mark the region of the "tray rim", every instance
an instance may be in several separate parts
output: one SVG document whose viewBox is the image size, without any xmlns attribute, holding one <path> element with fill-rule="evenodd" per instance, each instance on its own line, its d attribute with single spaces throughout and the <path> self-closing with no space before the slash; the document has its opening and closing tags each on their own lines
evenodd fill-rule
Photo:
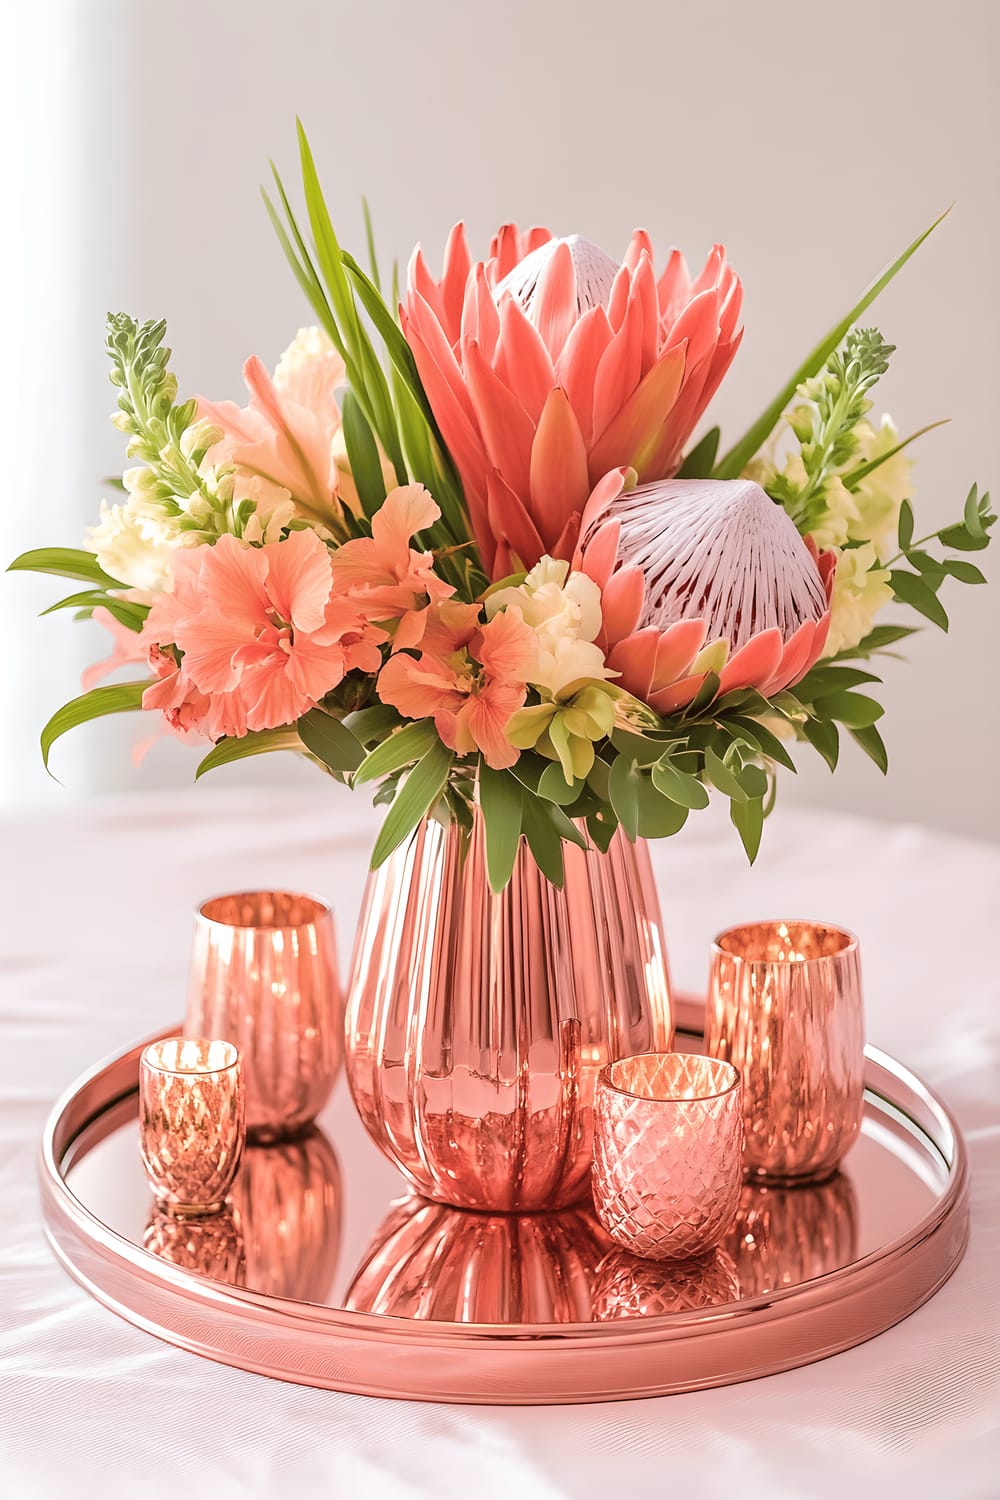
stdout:
<svg viewBox="0 0 1000 1500">
<path fill-rule="evenodd" d="M 61 1265 L 103 1305 L 158 1337 L 224 1363 L 304 1384 L 402 1399 L 518 1404 L 540 1404 L 636 1398 L 746 1380 L 820 1359 L 882 1333 L 933 1296 L 961 1261 L 968 1239 L 968 1156 L 962 1133 L 950 1109 L 921 1078 L 882 1050 L 866 1045 L 865 1091 L 909 1120 L 940 1155 L 948 1174 L 946 1186 L 930 1210 L 907 1232 L 848 1265 L 801 1284 L 718 1308 L 601 1323 L 529 1324 L 466 1324 L 410 1319 L 293 1301 L 216 1282 L 165 1262 L 102 1223 L 71 1190 L 63 1174 L 75 1141 L 136 1090 L 138 1056 L 146 1042 L 178 1033 L 175 1025 L 97 1063 L 67 1088 L 51 1109 L 39 1146 L 38 1169 L 46 1236 Z M 506 1388 L 499 1370 L 485 1376 L 487 1389 L 446 1393 L 432 1377 L 420 1389 L 387 1377 L 373 1383 L 280 1360 L 277 1347 L 267 1358 L 256 1358 L 190 1332 L 196 1309 L 213 1325 L 220 1319 L 238 1319 L 244 1335 L 271 1335 L 277 1346 L 285 1342 L 281 1329 L 328 1341 L 331 1357 L 338 1346 L 357 1354 L 370 1345 L 424 1357 L 435 1351 L 452 1356 L 492 1353 L 506 1361 L 528 1348 L 534 1355 L 589 1352 L 608 1358 L 751 1331 L 766 1324 L 772 1334 L 791 1322 L 829 1319 L 835 1325 L 838 1307 L 846 1311 L 841 1335 L 739 1368 L 726 1368 L 690 1381 L 671 1378 L 634 1388 L 618 1376 L 610 1388 L 582 1389 L 574 1379 L 558 1392 Z M 896 1292 L 864 1326 L 847 1325 L 846 1310 L 890 1282 Z M 684 996 L 674 1001 L 677 1032 L 693 1038 L 702 1035 L 703 1002 Z M 906 1109 L 882 1089 L 893 1084 L 908 1096 Z"/>
</svg>

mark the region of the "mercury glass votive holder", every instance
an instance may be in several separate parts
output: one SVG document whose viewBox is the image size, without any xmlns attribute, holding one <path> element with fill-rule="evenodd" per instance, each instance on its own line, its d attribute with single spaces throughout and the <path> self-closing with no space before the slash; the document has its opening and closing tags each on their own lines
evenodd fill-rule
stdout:
<svg viewBox="0 0 1000 1500">
<path fill-rule="evenodd" d="M 712 946 L 705 1028 L 706 1052 L 739 1068 L 744 1078 L 745 1141 L 744 1164 L 748 1178 L 785 1183 L 817 1182 L 831 1176 L 860 1132 L 863 1111 L 864 1021 L 859 945 L 852 933 L 827 923 L 786 920 L 746 924 L 724 931 Z"/>
<path fill-rule="evenodd" d="M 286 890 L 234 892 L 204 901 L 196 916 L 189 994 L 184 1028 L 187 1035 L 222 1037 L 238 1045 L 245 1067 L 247 1131 L 253 1141 L 271 1142 L 297 1135 L 310 1125 L 329 1098 L 343 1054 L 342 998 L 337 969 L 333 918 L 328 906 L 308 895 Z"/>
<path fill-rule="evenodd" d="M 716 1246 L 735 1220 L 742 1179 L 742 1090 L 739 1072 L 726 1062 L 686 1053 L 652 1053 L 623 1058 L 605 1067 L 599 1077 L 595 1101 L 595 1127 L 592 1181 L 595 1207 L 605 1229 L 618 1245 L 635 1255 L 656 1259 L 685 1259 L 706 1254 Z"/>
<path fill-rule="evenodd" d="M 139 1086 L 139 1123 L 141 1156 L 157 1202 L 164 1212 L 187 1217 L 220 1212 L 240 1165 L 246 1134 L 244 1080 L 238 1048 L 226 1041 L 175 1037 L 149 1044 L 141 1054 Z"/>
</svg>

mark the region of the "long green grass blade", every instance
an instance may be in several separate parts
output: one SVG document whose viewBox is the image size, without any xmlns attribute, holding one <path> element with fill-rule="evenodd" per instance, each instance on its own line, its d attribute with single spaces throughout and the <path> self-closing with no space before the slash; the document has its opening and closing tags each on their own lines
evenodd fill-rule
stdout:
<svg viewBox="0 0 1000 1500">
<path fill-rule="evenodd" d="M 14 559 L 8 566 L 8 571 L 34 571 L 83 581 L 102 587 L 123 588 L 121 582 L 108 575 L 100 566 L 94 553 L 81 549 L 48 547 L 25 552 Z"/>
<path fill-rule="evenodd" d="M 949 208 L 917 237 L 887 269 L 871 283 L 854 306 L 814 348 L 763 413 L 743 436 L 716 465 L 714 478 L 737 478 L 771 433 L 801 383 L 816 374 L 849 330 L 894 278 L 947 215 Z"/>
<path fill-rule="evenodd" d="M 67 703 L 54 714 L 42 730 L 40 741 L 44 766 L 48 769 L 50 751 L 56 740 L 69 730 L 91 720 L 112 714 L 139 710 L 142 706 L 142 696 L 153 680 L 147 679 L 142 681 L 101 686 Z"/>
</svg>

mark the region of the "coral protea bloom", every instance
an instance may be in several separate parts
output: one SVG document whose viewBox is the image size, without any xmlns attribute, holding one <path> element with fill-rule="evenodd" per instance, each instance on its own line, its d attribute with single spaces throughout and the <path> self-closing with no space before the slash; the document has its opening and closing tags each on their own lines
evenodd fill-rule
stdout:
<svg viewBox="0 0 1000 1500">
<path fill-rule="evenodd" d="M 449 241 L 442 280 L 435 283 L 418 248 L 410 264 L 408 292 L 401 311 L 403 327 L 441 433 L 459 470 L 484 564 L 495 578 L 510 572 L 515 561 L 529 569 L 545 554 L 569 560 L 576 544 L 581 515 L 593 485 L 612 468 L 631 466 L 643 481 L 666 477 L 677 469 L 684 445 L 727 369 L 740 341 L 741 284 L 717 245 L 693 282 L 678 251 L 657 281 L 650 242 L 644 231 L 635 231 L 622 264 L 579 236 L 559 240 L 537 228 L 522 236 L 511 226 L 498 234 L 488 261 L 472 264 L 462 226 L 455 227 Z"/>
<path fill-rule="evenodd" d="M 597 486 L 585 513 L 576 562 L 601 588 L 605 646 L 609 668 L 620 673 L 620 685 L 662 714 L 678 711 L 692 701 L 710 671 L 720 675 L 720 694 L 753 686 L 767 697 L 797 682 L 821 656 L 829 630 L 834 553 L 821 554 L 800 536 L 786 512 L 751 481 L 670 480 L 625 491 L 623 476 L 615 473 Z"/>
</svg>

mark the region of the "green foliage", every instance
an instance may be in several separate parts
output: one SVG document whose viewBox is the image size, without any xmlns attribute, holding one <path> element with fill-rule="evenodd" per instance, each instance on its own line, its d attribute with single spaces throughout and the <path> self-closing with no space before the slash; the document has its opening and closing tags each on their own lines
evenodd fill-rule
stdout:
<svg viewBox="0 0 1000 1500">
<path fill-rule="evenodd" d="M 849 312 L 821 339 L 751 427 L 716 465 L 715 478 L 737 478 L 757 453 L 773 431 L 801 384 L 818 373 L 828 358 L 866 311 L 946 216 L 947 210 L 912 242 L 892 264 L 869 286 Z"/>
<path fill-rule="evenodd" d="M 292 750 L 302 753 L 303 745 L 295 728 L 249 732 L 241 737 L 225 737 L 219 740 L 200 762 L 195 773 L 196 780 L 209 771 L 244 758 L 280 750 Z"/>
<path fill-rule="evenodd" d="M 43 762 L 48 770 L 50 752 L 54 742 L 70 729 L 91 720 L 113 714 L 141 710 L 143 693 L 150 685 L 150 679 L 142 681 L 100 686 L 72 700 L 57 711 L 43 728 L 40 739 Z"/>
<path fill-rule="evenodd" d="M 967 585 L 981 585 L 987 581 L 980 569 L 965 559 L 946 556 L 949 551 L 967 552 L 983 550 L 989 545 L 990 531 L 996 520 L 988 492 L 981 495 L 974 484 L 966 497 L 962 520 L 914 541 L 914 518 L 911 506 L 906 501 L 901 508 L 898 526 L 898 553 L 889 561 L 891 586 L 896 599 L 947 632 L 949 624 L 948 615 L 939 597 L 939 592 L 944 582 L 950 578 Z"/>
<path fill-rule="evenodd" d="M 296 728 L 302 743 L 312 756 L 332 772 L 342 775 L 356 771 L 366 758 L 364 748 L 342 721 L 320 708 L 315 708 L 297 720 Z"/>
<path fill-rule="evenodd" d="M 351 415 L 351 432 L 344 431 L 350 448 L 364 456 L 364 482 L 369 496 L 375 493 L 371 455 L 379 446 L 393 468 L 397 482 L 419 481 L 432 493 L 442 511 L 441 519 L 424 535 L 423 544 L 440 551 L 439 568 L 466 598 L 473 598 L 484 582 L 470 537 L 462 491 L 453 466 L 445 450 L 418 377 L 413 356 L 380 289 L 370 218 L 364 205 L 371 277 L 341 246 L 333 226 L 305 131 L 299 122 L 298 139 L 306 213 L 313 244 L 307 244 L 276 168 L 271 166 L 279 201 L 277 207 L 264 192 L 265 205 L 289 264 L 318 319 L 344 359 L 356 410 Z M 387 374 L 370 330 L 371 326 L 390 364 Z M 465 555 L 452 555 L 454 548 L 465 549 Z"/>
<path fill-rule="evenodd" d="M 28 551 L 15 558 L 8 566 L 8 571 L 31 571 L 65 577 L 86 582 L 100 588 L 123 588 L 122 584 L 103 571 L 93 553 L 78 549 L 50 547 Z"/>
<path fill-rule="evenodd" d="M 379 867 L 400 844 L 409 836 L 421 821 L 434 807 L 444 792 L 455 755 L 437 739 L 431 747 L 408 773 L 396 792 L 375 844 L 371 861 L 372 869 Z"/>
</svg>

